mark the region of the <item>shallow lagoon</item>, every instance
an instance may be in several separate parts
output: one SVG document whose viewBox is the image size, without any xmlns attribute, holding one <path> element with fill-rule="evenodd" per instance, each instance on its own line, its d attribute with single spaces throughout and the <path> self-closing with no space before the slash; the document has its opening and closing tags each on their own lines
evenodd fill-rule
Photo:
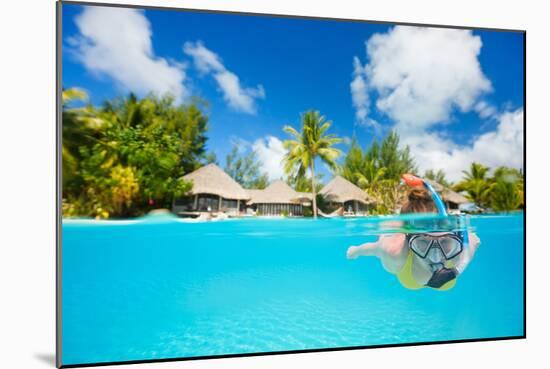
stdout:
<svg viewBox="0 0 550 369">
<path fill-rule="evenodd" d="M 523 336 L 523 218 L 522 214 L 503 216 L 476 216 L 470 218 L 470 225 L 482 241 L 475 258 L 452 291 L 443 292 L 427 289 L 412 291 L 403 288 L 394 276 L 386 273 L 376 258 L 345 259 L 348 246 L 375 240 L 381 229 L 381 218 L 329 219 L 243 219 L 212 222 L 186 222 L 166 217 L 157 217 L 125 222 L 63 221 L 62 320 L 62 358 L 64 364 L 152 359 L 356 346 L 515 336 Z"/>
</svg>

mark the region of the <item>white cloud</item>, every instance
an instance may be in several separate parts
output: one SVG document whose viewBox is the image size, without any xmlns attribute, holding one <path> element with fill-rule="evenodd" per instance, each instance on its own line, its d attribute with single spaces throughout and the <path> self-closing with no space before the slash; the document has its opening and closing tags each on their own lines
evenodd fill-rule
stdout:
<svg viewBox="0 0 550 369">
<path fill-rule="evenodd" d="M 375 120 L 369 117 L 370 105 L 370 101 L 364 68 L 361 63 L 358 57 L 354 57 L 353 62 L 354 69 L 352 82 L 350 84 L 350 89 L 352 97 L 352 103 L 356 111 L 356 123 L 363 127 L 373 129 L 376 135 L 380 135 L 382 132 L 382 126 Z"/>
<path fill-rule="evenodd" d="M 256 99 L 265 99 L 265 92 L 263 86 L 259 85 L 254 88 L 246 88 L 241 85 L 239 78 L 236 74 L 226 69 L 222 62 L 221 58 L 215 53 L 204 46 L 203 42 L 199 41 L 195 43 L 185 42 L 183 49 L 184 53 L 192 57 L 195 65 L 200 72 L 204 74 L 211 73 L 223 95 L 224 99 L 234 110 L 252 114 L 256 113 Z"/>
<path fill-rule="evenodd" d="M 474 110 L 479 114 L 480 118 L 484 119 L 491 118 L 497 118 L 497 114 L 498 114 L 497 110 L 494 106 L 490 104 L 485 101 L 480 101 L 474 106 Z"/>
<path fill-rule="evenodd" d="M 449 139 L 434 133 L 417 134 L 403 137 L 403 143 L 410 145 L 411 151 L 415 157 L 421 174 L 428 169 L 443 169 L 451 181 L 456 181 L 461 179 L 463 175 L 462 170 L 468 170 L 471 163 L 475 161 L 492 168 L 503 166 L 522 168 L 523 164 L 523 108 L 512 112 L 506 112 L 498 116 L 498 124 L 495 131 L 488 132 L 476 137 L 471 145 L 460 146 Z"/>
<path fill-rule="evenodd" d="M 374 91 L 379 95 L 375 105 L 380 111 L 386 114 L 404 128 L 416 130 L 426 128 L 434 124 L 448 122 L 454 109 L 465 112 L 471 110 L 478 97 L 491 90 L 491 82 L 484 76 L 477 58 L 482 45 L 481 39 L 470 31 L 402 26 L 397 26 L 386 33 L 373 35 L 366 43 L 368 64 L 363 67 L 363 76 L 369 89 Z"/>
<path fill-rule="evenodd" d="M 84 7 L 84 11 L 74 19 L 80 34 L 70 38 L 68 42 L 77 58 L 86 68 L 92 72 L 108 76 L 117 82 L 120 88 L 140 94 L 146 94 L 151 92 L 162 95 L 168 93 L 172 94 L 179 102 L 188 95 L 188 91 L 184 84 L 186 76 L 183 66 L 155 55 L 153 50 L 151 25 L 141 10 L 95 6 Z"/>
<path fill-rule="evenodd" d="M 470 154 L 473 162 L 476 158 L 481 158 L 479 161 L 491 167 L 503 165 L 519 168 L 523 167 L 523 146 L 524 132 L 523 128 L 524 112 L 522 108 L 515 111 L 503 113 L 499 117 L 499 125 L 495 131 L 486 133 L 478 137 L 474 143 Z"/>
<path fill-rule="evenodd" d="M 352 103 L 356 110 L 356 118 L 358 122 L 362 122 L 366 121 L 369 111 L 370 103 L 368 91 L 368 87 L 366 81 L 366 77 L 364 74 L 364 70 L 360 60 L 358 57 L 354 57 L 353 62 L 354 67 L 353 78 L 352 82 L 350 83 L 350 87 L 352 98 Z"/>
<path fill-rule="evenodd" d="M 280 179 L 284 177 L 283 160 L 286 151 L 283 146 L 283 142 L 275 136 L 268 136 L 255 141 L 252 147 L 257 154 L 258 158 L 262 165 L 262 170 L 268 174 L 270 180 Z"/>
<path fill-rule="evenodd" d="M 214 73 L 214 77 L 223 93 L 225 101 L 235 110 L 253 114 L 256 112 L 256 108 L 255 99 L 260 98 L 265 98 L 265 92 L 262 86 L 258 84 L 257 88 L 243 88 L 240 84 L 238 76 L 231 72 L 227 71 Z"/>
<path fill-rule="evenodd" d="M 184 53 L 192 57 L 196 67 L 199 71 L 203 73 L 220 72 L 226 69 L 225 68 L 219 56 L 215 53 L 205 47 L 201 41 L 197 42 L 198 43 L 186 42 L 183 48 Z"/>
<path fill-rule="evenodd" d="M 394 127 L 400 135 L 402 144 L 410 146 L 422 174 L 427 169 L 443 169 L 451 180 L 458 180 L 473 160 L 492 167 L 502 165 L 521 167 L 523 148 L 523 109 L 500 114 L 496 108 L 483 99 L 484 95 L 492 91 L 491 83 L 483 73 L 478 58 L 482 45 L 481 39 L 470 31 L 433 28 L 398 26 L 383 34 L 375 34 L 366 43 L 367 64 L 363 66 L 358 59 L 354 58 L 354 75 L 351 87 L 353 103 L 358 119 L 369 119 L 364 116 L 370 113 L 370 98 L 376 108 L 395 122 Z M 459 145 L 446 135 L 434 132 L 433 128 L 449 124 L 460 124 L 459 120 L 453 119 L 453 113 L 475 111 L 481 119 L 494 119 L 498 121 L 497 129 L 479 136 L 468 145 Z"/>
</svg>

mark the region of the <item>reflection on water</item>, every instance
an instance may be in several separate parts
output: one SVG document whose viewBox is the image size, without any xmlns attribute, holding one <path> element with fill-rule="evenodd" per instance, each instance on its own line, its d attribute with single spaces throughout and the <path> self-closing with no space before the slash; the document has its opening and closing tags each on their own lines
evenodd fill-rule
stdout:
<svg viewBox="0 0 550 369">
<path fill-rule="evenodd" d="M 253 222 L 277 222 L 285 227 L 284 232 L 294 231 L 296 227 L 287 227 L 292 222 L 304 222 L 310 225 L 314 222 L 318 226 L 324 226 L 344 223 L 346 228 L 358 230 L 357 224 L 360 224 L 360 229 L 374 235 L 392 233 L 448 232 L 454 232 L 468 229 L 472 231 L 469 221 L 470 217 L 465 215 L 454 215 L 444 216 L 429 213 L 421 214 L 412 214 L 380 216 L 356 217 L 346 217 L 326 219 L 322 218 L 316 219 L 309 218 L 273 217 L 238 218 L 206 220 L 183 219 L 168 213 L 161 213 L 128 220 L 107 220 L 81 219 L 63 219 L 64 226 L 114 226 L 137 225 L 156 225 L 164 223 L 209 224 L 236 222 L 243 222 L 249 224 Z M 247 234 L 253 236 L 265 236 L 266 234 L 260 231 L 252 231 Z"/>
</svg>

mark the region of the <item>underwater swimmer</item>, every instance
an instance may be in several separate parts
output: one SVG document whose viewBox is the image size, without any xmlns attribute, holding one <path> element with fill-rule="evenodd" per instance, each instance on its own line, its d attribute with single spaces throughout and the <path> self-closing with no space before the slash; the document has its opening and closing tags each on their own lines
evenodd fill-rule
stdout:
<svg viewBox="0 0 550 369">
<path fill-rule="evenodd" d="M 395 274 L 402 285 L 409 289 L 420 289 L 426 287 L 442 290 L 448 290 L 455 285 L 456 279 L 466 268 L 472 259 L 480 243 L 479 238 L 472 232 L 430 232 L 426 233 L 405 234 L 401 233 L 380 236 L 376 242 L 350 247 L 347 251 L 347 257 L 352 260 L 360 256 L 375 256 L 380 259 L 384 268 L 390 273 Z M 441 211 L 434 200 L 433 195 L 423 186 L 415 186 L 408 192 L 407 201 L 401 209 L 401 214 L 414 213 L 436 213 Z"/>
</svg>

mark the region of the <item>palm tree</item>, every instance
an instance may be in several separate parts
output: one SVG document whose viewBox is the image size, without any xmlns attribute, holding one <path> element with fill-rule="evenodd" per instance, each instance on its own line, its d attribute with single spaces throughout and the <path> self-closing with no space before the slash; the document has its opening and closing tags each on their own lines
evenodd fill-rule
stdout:
<svg viewBox="0 0 550 369">
<path fill-rule="evenodd" d="M 489 170 L 489 168 L 479 163 L 473 162 L 470 167 L 470 171 L 463 171 L 464 176 L 466 181 L 473 180 L 485 180 L 487 174 Z"/>
<path fill-rule="evenodd" d="M 491 206 L 494 210 L 503 211 L 517 210 L 523 206 L 524 190 L 524 184 L 522 172 L 514 168 L 504 167 L 502 166 L 495 169 L 491 180 Z"/>
<path fill-rule="evenodd" d="M 326 133 L 332 123 L 331 121 L 326 121 L 324 116 L 320 115 L 319 111 L 308 111 L 301 115 L 302 126 L 300 132 L 290 126 L 286 126 L 282 129 L 293 138 L 289 140 L 286 140 L 283 144 L 287 152 L 284 158 L 284 169 L 287 175 L 305 176 L 306 171 L 309 169 L 310 173 L 313 203 L 313 214 L 316 219 L 317 216 L 317 207 L 315 177 L 315 161 L 317 157 L 334 170 L 337 168 L 336 159 L 341 155 L 341 151 L 333 146 L 343 141 L 334 135 Z"/>
<path fill-rule="evenodd" d="M 522 204 L 522 193 L 518 190 L 518 186 L 516 183 L 500 179 L 491 185 L 491 207 L 496 211 L 507 211 L 516 210 L 520 208 Z"/>
<path fill-rule="evenodd" d="M 432 180 L 446 187 L 451 187 L 451 184 L 447 181 L 445 173 L 442 169 L 437 170 L 437 171 L 430 169 L 426 171 L 425 172 L 424 177 L 428 179 Z"/>
<path fill-rule="evenodd" d="M 380 146 L 377 145 L 370 148 L 374 153 L 367 153 L 367 156 L 378 155 L 378 160 L 377 165 L 380 167 L 385 168 L 384 179 L 391 179 L 397 182 L 400 181 L 401 175 L 404 173 L 411 173 L 418 172 L 413 158 L 410 152 L 410 147 L 406 145 L 403 149 L 400 144 L 400 138 L 396 131 L 392 130 L 383 140 Z"/>
<path fill-rule="evenodd" d="M 463 171 L 464 179 L 454 186 L 455 191 L 466 191 L 466 197 L 473 202 L 479 205 L 488 205 L 489 198 L 491 190 L 491 184 L 488 179 L 487 175 L 489 168 L 479 163 L 472 162 L 469 171 Z"/>
<path fill-rule="evenodd" d="M 372 188 L 376 182 L 383 180 L 384 176 L 386 172 L 386 168 L 381 168 L 377 166 L 374 160 L 365 159 L 363 165 L 362 171 L 356 172 L 356 176 L 357 180 L 359 186 L 365 190 L 368 190 Z"/>
<path fill-rule="evenodd" d="M 358 186 L 366 190 L 372 186 L 376 181 L 381 180 L 386 172 L 386 169 L 379 167 L 378 162 L 379 161 L 376 141 L 373 145 L 374 149 L 363 153 L 363 151 L 355 139 L 353 139 L 349 150 L 341 166 L 338 171 L 341 176 Z"/>
<path fill-rule="evenodd" d="M 77 106 L 88 103 L 88 95 L 84 90 L 77 88 L 63 89 L 61 98 L 62 104 L 62 165 L 63 191 L 67 191 L 69 187 L 73 186 L 78 189 L 83 184 L 78 180 L 77 171 L 81 160 L 80 147 L 90 145 L 97 142 L 97 137 L 102 125 L 100 119 L 97 119 L 95 110 L 91 105 Z"/>
</svg>

